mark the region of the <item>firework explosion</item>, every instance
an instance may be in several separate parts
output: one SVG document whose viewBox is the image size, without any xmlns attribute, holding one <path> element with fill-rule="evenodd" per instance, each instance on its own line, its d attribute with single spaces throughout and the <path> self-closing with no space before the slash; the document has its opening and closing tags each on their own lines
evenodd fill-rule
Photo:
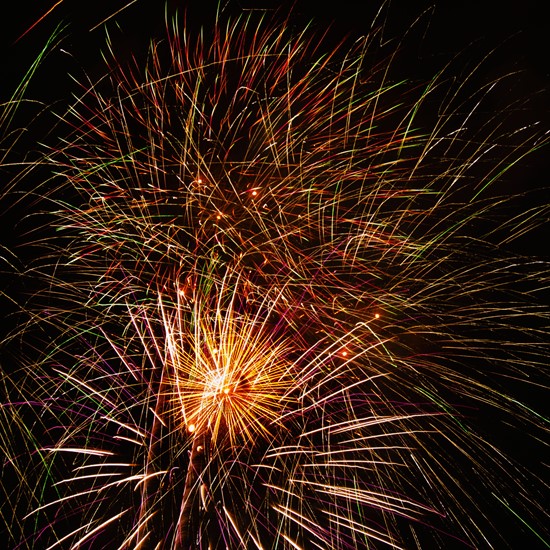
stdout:
<svg viewBox="0 0 550 550">
<path fill-rule="evenodd" d="M 121 63 L 109 36 L 105 77 L 81 82 L 77 98 L 59 117 L 55 135 L 63 135 L 32 167 L 51 173 L 36 195 L 56 234 L 41 227 L 40 257 L 19 270 L 39 288 L 24 308 L 29 321 L 11 340 L 41 342 L 41 352 L 24 352 L 19 370 L 4 379 L 2 447 L 7 457 L 3 471 L 19 480 L 16 486 L 5 483 L 2 513 L 13 546 L 35 548 L 321 548 L 492 547 L 503 543 L 490 509 L 506 512 L 531 547 L 545 540 L 544 485 L 536 473 L 515 463 L 477 419 L 487 417 L 543 439 L 545 421 L 512 391 L 507 380 L 544 384 L 547 308 L 537 302 L 546 283 L 546 265 L 505 253 L 506 243 L 535 229 L 545 216 L 544 204 L 511 218 L 509 204 L 518 198 L 497 190 L 506 171 L 546 141 L 536 126 L 509 130 L 503 111 L 488 113 L 484 103 L 495 83 L 464 98 L 442 74 L 420 87 L 390 78 L 390 61 L 374 62 L 378 34 L 328 50 L 314 31 L 295 32 L 252 15 L 235 19 L 220 14 L 210 32 L 193 35 L 180 17 L 170 20 L 165 41 L 152 43 L 146 63 Z M 439 118 L 427 129 L 423 126 L 435 104 Z"/>
</svg>

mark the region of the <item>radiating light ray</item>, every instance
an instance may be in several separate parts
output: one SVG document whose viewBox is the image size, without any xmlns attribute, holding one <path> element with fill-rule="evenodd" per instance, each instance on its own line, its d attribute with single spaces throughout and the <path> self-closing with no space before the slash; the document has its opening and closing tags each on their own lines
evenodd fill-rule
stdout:
<svg viewBox="0 0 550 550">
<path fill-rule="evenodd" d="M 50 143 L 41 164 L 54 174 L 38 191 L 56 232 L 36 243 L 45 253 L 25 267 L 27 276 L 43 285 L 28 304 L 29 330 L 44 334 L 35 357 L 24 360 L 2 409 L 11 419 L 11 431 L 24 430 L 24 454 L 9 453 L 18 477 L 38 482 L 30 497 L 14 489 L 22 514 L 20 529 L 31 545 L 136 548 L 330 548 L 440 546 L 453 540 L 467 547 L 500 544 L 490 508 L 498 502 L 541 540 L 546 537 L 541 478 L 514 463 L 482 424 L 484 414 L 544 441 L 545 419 L 507 380 L 545 389 L 548 309 L 538 301 L 548 283 L 547 264 L 507 253 L 505 246 L 549 218 L 545 205 L 508 217 L 515 196 L 497 188 L 508 172 L 549 140 L 533 125 L 507 131 L 502 111 L 487 114 L 486 99 L 506 82 L 504 78 L 465 96 L 466 82 L 447 81 L 447 68 L 422 87 L 392 77 L 392 63 L 370 64 L 378 30 L 348 47 L 347 41 L 326 51 L 313 30 L 293 31 L 284 23 L 273 25 L 252 15 L 233 21 L 219 14 L 216 24 L 195 37 L 179 19 L 169 21 L 165 43 L 152 43 L 147 63 L 120 63 L 112 36 L 108 34 L 105 77 L 77 79 L 76 99 L 59 116 L 59 143 Z M 2 447 L 11 447 L 2 429 Z"/>
</svg>

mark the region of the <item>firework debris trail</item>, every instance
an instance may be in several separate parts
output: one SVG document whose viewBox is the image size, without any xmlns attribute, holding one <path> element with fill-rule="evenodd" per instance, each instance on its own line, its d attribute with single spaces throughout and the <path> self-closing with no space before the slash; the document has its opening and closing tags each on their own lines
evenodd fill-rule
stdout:
<svg viewBox="0 0 550 550">
<path fill-rule="evenodd" d="M 13 545 L 19 548 L 403 548 L 418 544 L 476 546 L 499 545 L 499 532 L 487 510 L 502 507 L 535 543 L 545 541 L 544 486 L 536 473 L 510 459 L 474 421 L 485 414 L 542 439 L 545 421 L 511 392 L 507 379 L 544 384 L 547 308 L 536 300 L 547 283 L 546 264 L 504 253 L 506 243 L 535 229 L 545 216 L 544 205 L 510 218 L 511 197 L 497 187 L 507 171 L 547 141 L 536 125 L 508 131 L 503 114 L 485 111 L 488 88 L 464 97 L 446 80 L 445 71 L 422 87 L 390 79 L 391 62 L 372 63 L 378 30 L 356 43 L 325 50 L 322 39 L 309 28 L 297 33 L 253 15 L 234 19 L 221 15 L 211 30 L 195 37 L 177 17 L 169 22 L 166 40 L 152 44 L 146 64 L 119 63 L 109 35 L 106 75 L 95 81 L 80 80 L 78 98 L 60 114 L 56 132 L 64 136 L 32 167 L 52 173 L 35 194 L 54 231 L 34 242 L 41 255 L 19 271 L 39 288 L 24 308 L 30 319 L 10 340 L 42 337 L 42 352 L 27 354 L 14 376 L 4 375 L 2 443 L 5 471 L 21 480 L 16 488 L 4 485 L 7 504 L 0 509 Z M 422 123 L 436 98 L 439 118 L 426 131 Z M 7 121 L 17 100 L 3 106 Z"/>
</svg>

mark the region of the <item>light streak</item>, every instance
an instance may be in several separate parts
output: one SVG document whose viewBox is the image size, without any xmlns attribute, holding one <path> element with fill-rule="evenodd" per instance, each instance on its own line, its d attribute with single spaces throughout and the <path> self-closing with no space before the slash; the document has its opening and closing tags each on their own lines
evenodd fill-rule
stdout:
<svg viewBox="0 0 550 550">
<path fill-rule="evenodd" d="M 423 537 L 427 546 L 457 540 L 466 546 L 499 545 L 499 533 L 486 509 L 499 502 L 543 541 L 547 532 L 535 473 L 518 467 L 474 421 L 486 413 L 542 439 L 545 419 L 502 382 L 510 379 L 544 388 L 548 310 L 536 300 L 548 283 L 547 266 L 504 251 L 515 236 L 531 232 L 547 212 L 545 204 L 506 220 L 511 196 L 494 188 L 504 175 L 549 139 L 528 125 L 510 132 L 499 114 L 483 119 L 488 87 L 465 99 L 439 74 L 422 89 L 389 79 L 391 64 L 369 65 L 377 31 L 350 46 L 324 51 L 316 35 L 258 21 L 252 15 L 233 22 L 220 18 L 212 29 L 195 38 L 175 18 L 163 44 L 153 42 L 146 68 L 121 65 L 111 41 L 107 76 L 85 84 L 59 120 L 60 139 L 39 161 L 56 175 L 39 197 L 57 233 L 38 242 L 47 252 L 25 268 L 25 276 L 42 284 L 24 308 L 30 319 L 20 336 L 42 347 L 7 384 L 1 445 L 24 488 L 12 490 L 21 537 L 35 547 L 200 548 L 325 548 L 410 547 Z M 453 92 L 437 107 L 437 123 L 423 129 L 425 110 L 445 85 Z M 14 452 L 9 433 L 24 439 L 25 453 Z M 33 341 L 35 331 L 48 336 L 42 346 Z M 0 120 L 9 125 L 13 104 Z"/>
</svg>

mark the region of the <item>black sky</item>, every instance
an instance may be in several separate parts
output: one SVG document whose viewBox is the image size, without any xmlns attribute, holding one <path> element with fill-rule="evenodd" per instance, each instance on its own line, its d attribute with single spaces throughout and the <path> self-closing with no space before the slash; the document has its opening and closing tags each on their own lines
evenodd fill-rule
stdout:
<svg viewBox="0 0 550 550">
<path fill-rule="evenodd" d="M 364 0 L 355 2 L 343 0 L 328 2 L 305 0 L 286 2 L 259 0 L 221 0 L 223 11 L 235 16 L 250 10 L 265 11 L 267 17 L 280 18 L 289 14 L 289 24 L 300 28 L 309 22 L 321 32 L 328 28 L 327 43 L 337 45 L 346 35 L 350 41 L 369 32 L 374 18 L 379 14 L 379 24 L 384 26 L 383 39 L 388 41 L 380 44 L 381 59 L 402 43 L 403 51 L 396 63 L 395 72 L 412 81 L 426 81 L 450 60 L 457 59 L 466 71 L 490 54 L 478 72 L 477 81 L 482 85 L 506 74 L 518 72 L 494 97 L 495 111 L 516 100 L 527 99 L 524 110 L 511 118 L 511 124 L 522 125 L 522 116 L 528 122 L 537 120 L 548 126 L 548 91 L 550 87 L 550 65 L 547 51 L 550 26 L 543 2 L 449 1 L 392 1 L 379 13 L 381 2 Z M 30 85 L 26 96 L 36 101 L 18 112 L 13 123 L 29 128 L 10 155 L 15 161 L 24 159 L 36 145 L 36 141 L 45 139 L 53 121 L 50 115 L 40 116 L 38 123 L 33 120 L 51 105 L 61 105 L 68 100 L 76 88 L 71 75 L 88 75 L 91 79 L 104 73 L 105 65 L 101 52 L 105 47 L 104 19 L 115 38 L 120 57 L 145 56 L 152 38 L 162 38 L 165 34 L 165 3 L 161 0 L 103 0 L 88 2 L 82 0 L 42 1 L 21 0 L 3 8 L 0 17 L 0 38 L 3 56 L 0 84 L 0 103 L 7 101 L 50 36 L 61 24 L 60 43 L 42 63 Z M 24 263 L 33 252 L 23 245 L 28 225 L 19 223 L 32 204 L 24 201 L 16 204 L 12 198 L 0 195 L 2 226 L 0 245 L 14 249 Z M 203 0 L 182 2 L 167 0 L 168 11 L 187 11 L 189 28 L 197 31 L 212 24 L 218 1 Z M 547 156 L 542 152 L 534 155 L 521 169 L 522 184 L 527 190 L 547 186 Z M 528 238 L 517 242 L 513 251 L 532 255 L 544 253 L 544 242 L 548 243 L 547 224 Z M 22 302 L 29 288 L 21 288 L 13 270 L 2 266 L 0 290 Z M 13 311 L 15 303 L 0 297 L 4 312 Z M 8 179 L 13 175 L 8 168 L 3 177 Z"/>
</svg>

